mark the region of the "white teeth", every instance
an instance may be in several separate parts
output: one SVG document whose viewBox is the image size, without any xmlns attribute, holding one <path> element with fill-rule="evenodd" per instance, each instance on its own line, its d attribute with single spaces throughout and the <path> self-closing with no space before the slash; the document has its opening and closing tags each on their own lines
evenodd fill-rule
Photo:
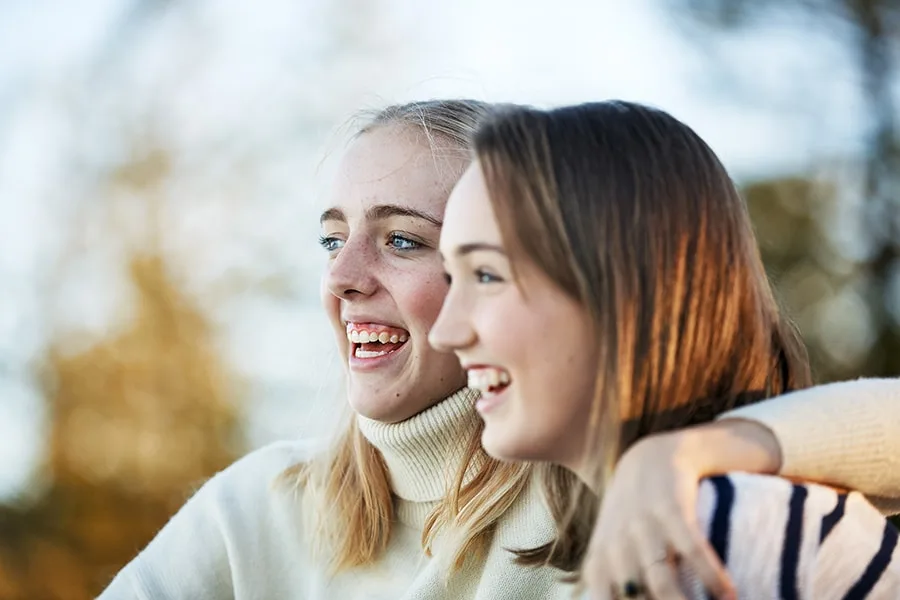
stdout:
<svg viewBox="0 0 900 600">
<path fill-rule="evenodd" d="M 393 344 L 406 342 L 409 338 L 408 334 L 402 333 L 390 333 L 386 331 L 378 332 L 372 332 L 364 330 L 359 330 L 351 329 L 348 323 L 347 339 L 353 343 L 393 343 Z"/>
<path fill-rule="evenodd" d="M 479 390 L 484 394 L 490 393 L 492 388 L 496 388 L 501 385 L 507 385 L 510 381 L 510 376 L 506 371 L 492 368 L 480 368 L 467 371 L 468 387 Z"/>
<path fill-rule="evenodd" d="M 358 347 L 355 351 L 355 356 L 358 358 L 373 358 L 383 356 L 389 353 L 386 351 L 368 351 Z"/>
</svg>

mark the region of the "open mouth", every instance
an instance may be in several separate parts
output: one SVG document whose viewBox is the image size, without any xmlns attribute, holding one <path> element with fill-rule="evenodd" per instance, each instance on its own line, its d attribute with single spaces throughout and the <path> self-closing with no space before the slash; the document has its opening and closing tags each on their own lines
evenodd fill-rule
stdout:
<svg viewBox="0 0 900 600">
<path fill-rule="evenodd" d="M 409 333 L 405 330 L 382 325 L 369 323 L 363 324 L 348 322 L 346 326 L 347 336 L 352 345 L 352 354 L 355 358 L 362 359 L 378 358 L 399 350 L 409 340 Z"/>
<path fill-rule="evenodd" d="M 483 396 L 494 395 L 498 394 L 511 384 L 511 379 L 508 372 L 505 370 L 493 367 L 478 367 L 467 369 L 468 387 L 480 391 Z"/>
</svg>

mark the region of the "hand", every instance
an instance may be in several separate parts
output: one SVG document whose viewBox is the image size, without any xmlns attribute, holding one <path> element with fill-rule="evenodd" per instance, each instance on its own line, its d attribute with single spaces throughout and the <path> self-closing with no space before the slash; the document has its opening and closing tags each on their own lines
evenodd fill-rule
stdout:
<svg viewBox="0 0 900 600">
<path fill-rule="evenodd" d="M 582 572 L 592 598 L 605 600 L 615 597 L 627 597 L 625 585 L 630 581 L 639 597 L 660 600 L 685 600 L 679 584 L 678 567 L 682 564 L 697 575 L 712 595 L 721 599 L 736 598 L 736 591 L 724 567 L 697 523 L 696 507 L 700 480 L 707 476 L 737 470 L 764 473 L 778 472 L 781 463 L 780 446 L 771 431 L 756 422 L 734 419 L 645 438 L 634 445 L 621 458 L 606 491 Z"/>
<path fill-rule="evenodd" d="M 684 458 L 683 432 L 649 437 L 637 443 L 622 456 L 606 489 L 583 569 L 585 582 L 595 599 L 626 597 L 626 585 L 633 584 L 638 595 L 659 600 L 685 600 L 680 588 L 677 567 L 682 562 L 697 574 L 711 593 L 718 598 L 736 598 L 734 588 L 724 567 L 697 524 L 696 505 L 701 471 Z"/>
</svg>

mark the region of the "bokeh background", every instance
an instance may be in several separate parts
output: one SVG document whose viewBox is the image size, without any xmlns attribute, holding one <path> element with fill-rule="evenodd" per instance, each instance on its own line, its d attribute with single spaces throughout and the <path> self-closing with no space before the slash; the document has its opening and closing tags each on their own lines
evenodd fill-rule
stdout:
<svg viewBox="0 0 900 600">
<path fill-rule="evenodd" d="M 0 599 L 71 599 L 92 598 L 205 478 L 244 453 L 278 438 L 317 435 L 340 408 L 339 367 L 317 299 L 322 256 L 316 243 L 323 160 L 341 152 L 341 126 L 355 110 L 406 100 L 450 96 L 550 105 L 619 97 L 659 105 L 692 125 L 718 152 L 746 193 L 767 263 L 783 300 L 804 334 L 821 381 L 900 373 L 900 210 L 900 143 L 897 126 L 900 53 L 900 2 L 869 0 L 567 0 L 528 3 L 509 0 L 80 0 L 0 0 Z"/>
</svg>

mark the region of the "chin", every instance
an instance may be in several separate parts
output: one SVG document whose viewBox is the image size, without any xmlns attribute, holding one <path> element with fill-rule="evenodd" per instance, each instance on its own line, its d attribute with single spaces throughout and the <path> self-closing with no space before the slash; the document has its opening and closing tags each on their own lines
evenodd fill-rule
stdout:
<svg viewBox="0 0 900 600">
<path fill-rule="evenodd" d="M 408 401 L 408 394 L 391 388 L 387 388 L 374 395 L 363 390 L 356 394 L 351 390 L 349 396 L 349 404 L 356 413 L 366 418 L 384 423 L 397 423 L 407 420 L 430 406 L 412 406 Z"/>
<path fill-rule="evenodd" d="M 386 395 L 381 397 L 369 395 L 364 393 L 358 395 L 351 393 L 349 397 L 349 403 L 354 412 L 366 418 L 381 422 L 389 423 L 401 420 L 395 416 L 398 412 L 402 412 L 396 403 L 392 404 L 388 401 L 390 396 Z"/>
<path fill-rule="evenodd" d="M 510 462 L 518 462 L 531 460 L 525 447 L 521 439 L 510 438 L 508 432 L 496 431 L 498 428 L 487 425 L 482 434 L 482 445 L 486 453 L 493 458 L 503 461 Z"/>
</svg>

